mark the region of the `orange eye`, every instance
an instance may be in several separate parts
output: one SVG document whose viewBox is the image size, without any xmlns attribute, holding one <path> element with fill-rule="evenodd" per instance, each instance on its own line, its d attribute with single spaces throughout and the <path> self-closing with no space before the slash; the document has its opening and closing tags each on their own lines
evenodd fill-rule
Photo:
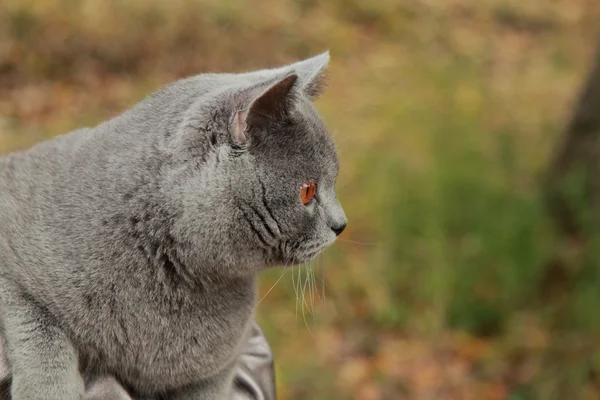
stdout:
<svg viewBox="0 0 600 400">
<path fill-rule="evenodd" d="M 311 181 L 306 181 L 308 182 L 304 182 L 301 188 L 301 199 L 303 204 L 306 205 L 312 200 L 315 194 L 316 189 L 316 185 L 315 183 Z"/>
</svg>

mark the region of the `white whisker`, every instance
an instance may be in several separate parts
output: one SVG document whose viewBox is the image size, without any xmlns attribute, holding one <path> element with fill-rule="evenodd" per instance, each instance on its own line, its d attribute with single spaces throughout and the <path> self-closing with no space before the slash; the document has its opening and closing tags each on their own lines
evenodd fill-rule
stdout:
<svg viewBox="0 0 600 400">
<path fill-rule="evenodd" d="M 341 238 L 337 238 L 338 241 L 346 242 L 350 243 L 363 245 L 368 246 L 375 246 L 380 245 L 383 243 L 381 242 L 368 242 L 358 241 Z"/>
<path fill-rule="evenodd" d="M 304 286 L 302 289 L 302 314 L 305 325 L 311 336 L 314 336 L 307 322 L 305 313 L 304 310 L 305 303 L 308 307 L 308 304 L 306 304 L 305 296 L 306 284 L 307 280 L 305 280 Z M 307 279 L 308 277 L 308 271 L 307 273 Z"/>
<path fill-rule="evenodd" d="M 298 266 L 294 267 L 297 268 L 298 272 L 298 275 L 297 280 L 294 284 L 294 288 L 296 303 L 296 310 L 295 314 L 296 316 L 296 320 L 298 317 L 298 307 L 300 299 L 299 298 L 299 293 L 301 274 L 300 267 Z"/>
<path fill-rule="evenodd" d="M 306 277 L 305 286 L 308 285 L 308 294 L 307 307 L 312 316 L 314 322 L 314 304 L 313 300 L 312 281 L 312 266 L 311 264 L 307 264 L 305 268 L 306 268 Z"/>
<path fill-rule="evenodd" d="M 323 266 L 324 262 L 323 261 L 324 255 L 323 255 L 319 257 L 319 261 L 321 264 L 320 270 L 321 284 L 321 293 L 319 297 L 321 302 L 322 307 L 325 303 L 326 299 L 325 286 L 325 274 L 323 270 Z"/>
<path fill-rule="evenodd" d="M 302 308 L 304 313 L 304 309 L 305 305 L 308 306 L 306 302 L 306 285 L 308 276 L 308 272 L 306 270 L 306 266 L 303 266 L 306 273 L 306 278 L 304 279 L 304 283 L 302 287 Z"/>
<path fill-rule="evenodd" d="M 265 294 L 256 304 L 254 308 L 254 310 L 255 312 L 258 306 L 268 295 L 281 280 L 285 274 L 287 270 L 286 266 L 284 266 L 281 274 L 280 275 L 280 276 L 267 292 Z"/>
<path fill-rule="evenodd" d="M 316 282 L 316 269 L 317 267 L 313 264 L 311 267 L 311 272 L 312 292 L 311 296 L 313 311 L 313 318 L 315 314 L 315 312 L 314 314 L 315 306 L 315 296 L 319 297 Z"/>
</svg>

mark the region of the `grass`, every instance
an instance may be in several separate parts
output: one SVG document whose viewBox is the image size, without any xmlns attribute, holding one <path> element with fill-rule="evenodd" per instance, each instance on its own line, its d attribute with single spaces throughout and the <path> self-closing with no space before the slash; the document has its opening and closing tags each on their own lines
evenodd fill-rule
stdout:
<svg viewBox="0 0 600 400">
<path fill-rule="evenodd" d="M 29 2 L 7 0 L 0 5 L 0 152 L 7 152 L 79 126 L 93 124 L 119 112 L 160 85 L 180 76 L 211 70 L 239 71 L 274 65 L 332 49 L 331 86 L 317 104 L 337 141 L 342 165 L 337 192 L 349 218 L 349 226 L 336 245 L 314 264 L 316 288 L 308 283 L 306 272 L 282 275 L 279 269 L 263 274 L 261 292 L 268 293 L 257 314 L 275 352 L 280 399 L 322 399 L 469 398 L 526 399 L 593 398 L 600 394 L 600 318 L 595 310 L 600 301 L 600 269 L 596 250 L 583 252 L 578 242 L 566 240 L 557 232 L 543 200 L 542 177 L 585 72 L 599 8 L 581 0 L 515 2 L 506 0 L 433 2 L 383 1 L 371 3 L 338 0 L 330 2 L 194 2 L 85 1 L 78 3 L 56 0 Z M 310 291 L 326 295 L 322 304 Z"/>
</svg>

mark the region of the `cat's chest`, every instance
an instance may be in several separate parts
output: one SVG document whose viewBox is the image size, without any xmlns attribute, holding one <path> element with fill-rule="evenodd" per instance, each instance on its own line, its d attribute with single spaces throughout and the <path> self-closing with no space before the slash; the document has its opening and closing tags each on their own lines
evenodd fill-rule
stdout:
<svg viewBox="0 0 600 400">
<path fill-rule="evenodd" d="M 137 339 L 123 354 L 129 362 L 125 361 L 121 364 L 120 373 L 122 378 L 141 391 L 153 391 L 182 387 L 216 374 L 237 358 L 242 347 L 244 338 L 249 328 L 249 318 L 245 315 L 240 315 L 237 319 L 224 322 L 228 317 L 220 321 L 212 321 L 208 324 L 197 321 L 189 324 L 174 323 L 170 326 L 163 326 L 154 330 L 151 334 L 141 334 Z"/>
<path fill-rule="evenodd" d="M 229 364 L 238 356 L 249 328 L 253 308 L 254 298 L 253 287 L 246 290 L 236 290 L 230 293 L 226 291 L 217 295 L 208 303 L 202 302 L 169 312 L 146 307 L 132 308 L 127 317 L 123 315 L 111 325 L 110 336 L 118 339 L 111 344 L 105 343 L 108 350 L 105 356 L 106 366 L 139 391 L 161 391 L 184 386 L 215 374 Z M 107 342 L 113 340 L 109 337 L 104 338 Z"/>
</svg>

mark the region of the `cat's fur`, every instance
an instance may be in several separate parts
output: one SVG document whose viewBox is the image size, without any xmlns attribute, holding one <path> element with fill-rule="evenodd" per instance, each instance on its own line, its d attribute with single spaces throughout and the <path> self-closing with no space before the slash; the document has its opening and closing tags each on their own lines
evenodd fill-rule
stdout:
<svg viewBox="0 0 600 400">
<path fill-rule="evenodd" d="M 176 82 L 158 91 L 123 114 L 93 128 L 74 131 L 0 159 L 0 307 L 12 376 L 12 399 L 79 400 L 84 392 L 84 376 L 113 376 L 136 395 L 177 399 L 227 399 L 235 363 L 246 337 L 255 302 L 255 274 L 268 266 L 303 263 L 332 243 L 347 221 L 333 190 L 338 168 L 334 146 L 311 101 L 319 94 L 329 57 L 328 53 L 281 68 L 241 74 L 203 74 Z M 300 187 L 307 179 L 317 182 L 317 196 L 308 205 L 301 204 Z"/>
</svg>

